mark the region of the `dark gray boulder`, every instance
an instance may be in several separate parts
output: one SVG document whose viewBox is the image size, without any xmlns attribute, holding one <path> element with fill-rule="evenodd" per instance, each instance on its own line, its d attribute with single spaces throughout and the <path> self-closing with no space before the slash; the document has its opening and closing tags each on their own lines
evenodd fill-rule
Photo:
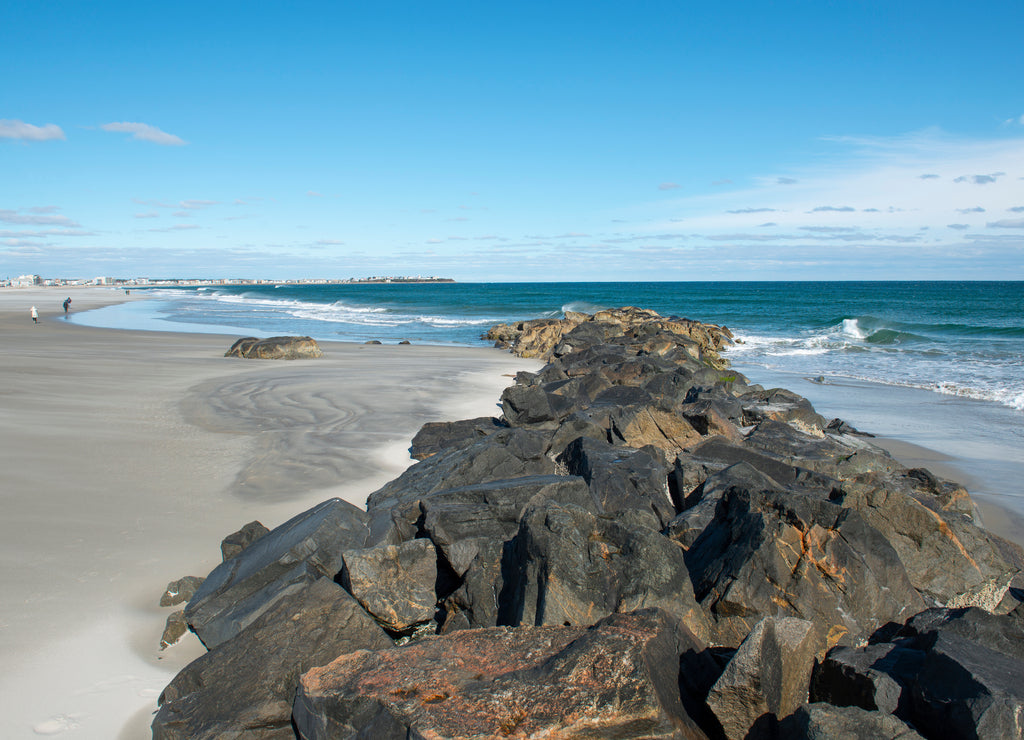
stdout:
<svg viewBox="0 0 1024 740">
<path fill-rule="evenodd" d="M 667 477 L 668 471 L 660 460 L 645 450 L 626 448 L 581 436 L 568 445 L 558 459 L 571 474 L 581 476 L 588 484 L 603 513 L 610 514 L 626 510 L 634 510 L 650 519 L 651 528 L 659 530 L 675 517 L 676 510 L 669 496 Z"/>
<path fill-rule="evenodd" d="M 881 533 L 897 551 L 914 586 L 933 604 L 952 607 L 979 606 L 992 611 L 999 604 L 1018 568 L 1003 558 L 1004 549 L 994 536 L 976 526 L 972 519 L 956 508 L 944 508 L 936 496 L 911 484 L 918 479 L 906 477 L 899 479 L 862 476 L 845 482 L 832 498 L 836 502 L 860 512 L 867 522 Z"/>
<path fill-rule="evenodd" d="M 271 531 L 258 521 L 253 521 L 246 524 L 240 529 L 224 538 L 221 543 L 222 562 L 235 557 L 255 541 L 267 534 Z"/>
<path fill-rule="evenodd" d="M 479 418 L 449 422 L 430 422 L 422 426 L 411 442 L 410 455 L 414 460 L 422 460 L 444 450 L 455 447 L 463 447 L 508 426 L 498 419 L 491 417 L 479 417 Z"/>
<path fill-rule="evenodd" d="M 1024 624 L 1013 615 L 994 615 L 977 608 L 959 609 L 930 609 L 915 616 L 892 635 L 892 630 L 883 631 L 882 640 L 857 649 L 837 649 L 830 652 L 812 680 L 812 699 L 891 711 L 929 738 L 959 738 L 1022 737 L 1024 726 Z"/>
<path fill-rule="evenodd" d="M 897 644 L 886 642 L 859 647 L 838 646 L 830 651 L 815 670 L 811 685 L 810 697 L 813 702 L 826 702 L 839 706 L 852 706 L 894 714 L 908 706 L 909 695 L 905 685 L 907 677 L 919 674 L 925 653 L 904 642 Z"/>
<path fill-rule="evenodd" d="M 487 542 L 503 543 L 512 539 L 518 530 L 520 518 L 530 501 L 547 499 L 566 504 L 574 504 L 597 512 L 597 507 L 585 480 L 577 476 L 541 475 L 495 481 L 435 492 L 423 497 L 421 505 L 422 513 L 421 528 L 440 550 L 455 573 L 460 576 L 465 572 L 481 547 Z"/>
<path fill-rule="evenodd" d="M 343 566 L 340 576 L 341 584 L 386 631 L 395 634 L 409 633 L 417 625 L 433 620 L 437 599 L 435 588 L 438 574 L 436 549 L 429 539 L 415 539 L 398 545 L 381 545 L 371 548 L 348 550 L 343 553 Z"/>
<path fill-rule="evenodd" d="M 685 501 L 686 508 L 677 515 L 665 528 L 665 534 L 686 549 L 690 548 L 709 524 L 713 521 L 720 501 L 725 492 L 733 488 L 737 488 L 750 491 L 772 491 L 783 490 L 782 486 L 770 477 L 746 462 L 739 462 L 708 476 L 691 494 Z M 680 470 L 679 460 L 677 460 L 676 472 Z"/>
<path fill-rule="evenodd" d="M 238 737 L 266 740 L 295 738 L 291 722 L 291 703 L 301 675 L 309 669 L 356 650 L 389 648 L 391 640 L 347 593 L 328 578 L 320 578 L 280 600 L 238 634 L 185 667 L 163 691 L 152 727 L 154 740 L 191 740 Z"/>
<path fill-rule="evenodd" d="M 420 502 L 427 495 L 437 491 L 506 479 L 537 475 L 549 475 L 558 472 L 557 465 L 545 455 L 549 436 L 542 432 L 524 429 L 502 429 L 466 447 L 450 448 L 411 466 L 402 475 L 369 495 L 367 503 L 370 532 L 367 547 L 380 543 L 397 544 L 415 537 L 421 512 Z"/>
<path fill-rule="evenodd" d="M 856 512 L 805 495 L 778 491 L 751 491 L 733 487 L 722 494 L 714 519 L 685 554 L 697 599 L 714 618 L 716 639 L 726 645 L 737 645 L 763 616 L 793 616 L 812 621 L 821 627 L 828 645 L 860 641 L 886 623 L 901 622 L 924 607 L 923 600 L 911 584 L 899 558 L 889 543 Z"/>
<path fill-rule="evenodd" d="M 703 639 L 708 635 L 706 617 L 696 602 L 681 548 L 661 534 L 605 516 L 599 516 L 580 507 L 544 501 L 530 507 L 523 515 L 517 535 L 505 552 L 506 585 L 501 604 L 500 623 L 512 625 L 589 625 L 612 613 L 654 607 L 664 609 L 679 619 L 695 634 Z"/>
<path fill-rule="evenodd" d="M 702 704 L 702 695 L 717 672 L 700 641 L 663 611 L 648 610 L 611 616 L 592 627 L 532 627 L 467 630 L 419 640 L 397 649 L 350 653 L 304 675 L 294 703 L 295 726 L 305 740 L 345 737 L 401 738 L 420 737 L 516 737 L 693 739 L 713 737 L 716 729 Z"/>
<path fill-rule="evenodd" d="M 365 546 L 367 534 L 367 513 L 336 497 L 324 502 L 284 523 L 253 543 L 236 557 L 222 563 L 212 571 L 186 606 L 185 615 L 192 629 L 208 648 L 212 648 L 237 634 L 279 599 L 322 577 L 334 578 L 342 568 L 342 551 Z"/>
<path fill-rule="evenodd" d="M 851 706 L 841 707 L 823 703 L 810 703 L 801 707 L 782 725 L 779 736 L 788 740 L 923 740 L 921 735 L 912 728 L 893 715 L 878 711 L 870 711 Z"/>
<path fill-rule="evenodd" d="M 324 355 L 315 340 L 307 336 L 279 336 L 261 339 L 250 337 L 237 340 L 225 354 L 225 357 L 237 357 L 251 359 L 282 359 L 289 360 L 318 358 Z"/>
<path fill-rule="evenodd" d="M 824 647 L 824 641 L 811 622 L 790 617 L 766 617 L 755 626 L 741 644 L 708 694 L 708 705 L 721 724 L 727 738 L 734 740 L 775 736 L 778 721 L 788 716 L 807 701 L 810 680 L 816 657 Z"/>
</svg>

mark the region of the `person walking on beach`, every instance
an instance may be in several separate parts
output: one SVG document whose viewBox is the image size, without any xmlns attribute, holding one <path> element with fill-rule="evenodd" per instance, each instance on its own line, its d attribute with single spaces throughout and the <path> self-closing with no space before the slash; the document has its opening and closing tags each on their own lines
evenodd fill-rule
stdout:
<svg viewBox="0 0 1024 740">
<path fill-rule="evenodd" d="M 65 315 L 69 312 L 69 307 L 72 301 L 70 297 L 69 297 L 63 302 L 63 306 Z"/>
<path fill-rule="evenodd" d="M 38 323 L 38 312 L 36 306 L 33 305 L 30 310 L 30 314 L 32 319 L 34 323 Z"/>
</svg>

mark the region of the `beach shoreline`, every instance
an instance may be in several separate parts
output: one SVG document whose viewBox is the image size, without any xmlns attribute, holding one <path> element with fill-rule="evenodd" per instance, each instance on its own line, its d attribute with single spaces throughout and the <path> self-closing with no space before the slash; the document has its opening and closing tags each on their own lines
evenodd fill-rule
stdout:
<svg viewBox="0 0 1024 740">
<path fill-rule="evenodd" d="M 0 735 L 13 738 L 53 735 L 146 738 L 158 694 L 176 672 L 204 650 L 192 635 L 162 653 L 157 649 L 164 618 L 175 609 L 156 605 L 167 582 L 188 575 L 204 575 L 220 561 L 219 540 L 255 518 L 271 528 L 323 499 L 338 495 L 363 507 L 367 495 L 410 465 L 407 442 L 425 421 L 494 414 L 501 389 L 532 363 L 493 349 L 329 343 L 325 358 L 316 361 L 261 362 L 222 357 L 237 336 L 90 328 L 63 321 L 62 300 L 71 295 L 73 312 L 136 298 L 102 288 L 36 288 L 0 290 L 0 328 L 7 341 L 2 377 L 7 402 L 0 418 L 0 453 L 6 474 L 0 556 L 7 599 L 0 609 L 0 654 L 6 669 L 0 683 Z M 297 460 L 282 479 L 266 480 L 282 460 Z M 28 316 L 31 305 L 38 306 L 39 324 Z M 315 475 L 325 467 L 329 480 Z"/>
</svg>

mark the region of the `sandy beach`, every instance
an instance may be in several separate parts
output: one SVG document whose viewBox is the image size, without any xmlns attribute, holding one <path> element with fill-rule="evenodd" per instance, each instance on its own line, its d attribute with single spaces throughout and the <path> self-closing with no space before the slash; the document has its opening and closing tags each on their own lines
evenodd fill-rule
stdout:
<svg viewBox="0 0 1024 740">
<path fill-rule="evenodd" d="M 409 466 L 408 441 L 424 422 L 494 414 L 501 389 L 512 381 L 508 375 L 536 364 L 492 349 L 328 343 L 323 360 L 300 362 L 260 362 L 223 358 L 223 353 L 238 336 L 121 331 L 78 326 L 64 320 L 61 302 L 70 294 L 73 312 L 134 298 L 102 288 L 0 289 L 0 327 L 5 345 L 0 371 L 4 401 L 0 409 L 0 464 L 3 470 L 0 564 L 5 597 L 0 606 L 0 737 L 146 738 L 158 694 L 176 671 L 203 650 L 192 636 L 162 653 L 157 647 L 168 609 L 157 606 L 166 583 L 186 575 L 204 575 L 220 561 L 219 540 L 254 518 L 271 527 L 326 498 L 337 495 L 364 506 L 366 495 Z M 34 325 L 28 313 L 35 304 L 41 319 Z"/>
</svg>

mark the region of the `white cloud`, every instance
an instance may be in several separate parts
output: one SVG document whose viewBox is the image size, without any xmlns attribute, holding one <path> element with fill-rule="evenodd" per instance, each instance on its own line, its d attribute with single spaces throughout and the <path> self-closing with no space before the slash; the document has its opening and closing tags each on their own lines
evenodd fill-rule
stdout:
<svg viewBox="0 0 1024 740">
<path fill-rule="evenodd" d="M 29 213 L 21 213 L 15 210 L 0 209 L 0 221 L 8 223 L 32 225 L 56 225 L 70 227 L 79 227 L 78 223 L 62 215 L 56 215 L 52 213 L 54 207 L 43 207 L 34 209 L 28 209 Z"/>
<path fill-rule="evenodd" d="M 679 197 L 671 201 L 651 201 L 644 207 L 652 216 L 645 229 L 655 233 L 666 230 L 686 231 L 697 243 L 712 236 L 748 234 L 755 235 L 810 233 L 805 227 L 851 227 L 863 234 L 866 243 L 899 245 L 910 239 L 944 243 L 955 235 L 946 225 L 959 222 L 979 232 L 985 228 L 984 214 L 1005 213 L 1021 205 L 1019 178 L 1024 176 L 1024 137 L 982 140 L 958 139 L 932 130 L 895 137 L 867 139 L 831 139 L 840 149 L 803 167 L 788 164 L 789 178 L 766 174 L 746 188 Z M 773 227 L 762 227 L 764 210 L 771 209 Z M 926 236 L 920 233 L 924 227 L 932 229 Z M 787 187 L 777 187 L 784 180 Z"/>
<path fill-rule="evenodd" d="M 42 126 L 36 126 L 19 120 L 7 119 L 0 119 L 0 138 L 8 138 L 29 141 L 63 140 L 66 138 L 62 129 L 54 124 L 46 124 Z"/>
<path fill-rule="evenodd" d="M 165 132 L 154 126 L 148 124 L 135 122 L 114 122 L 100 125 L 101 130 L 109 132 L 130 133 L 133 139 L 149 142 L 164 146 L 182 146 L 187 143 L 178 136 Z"/>
</svg>

